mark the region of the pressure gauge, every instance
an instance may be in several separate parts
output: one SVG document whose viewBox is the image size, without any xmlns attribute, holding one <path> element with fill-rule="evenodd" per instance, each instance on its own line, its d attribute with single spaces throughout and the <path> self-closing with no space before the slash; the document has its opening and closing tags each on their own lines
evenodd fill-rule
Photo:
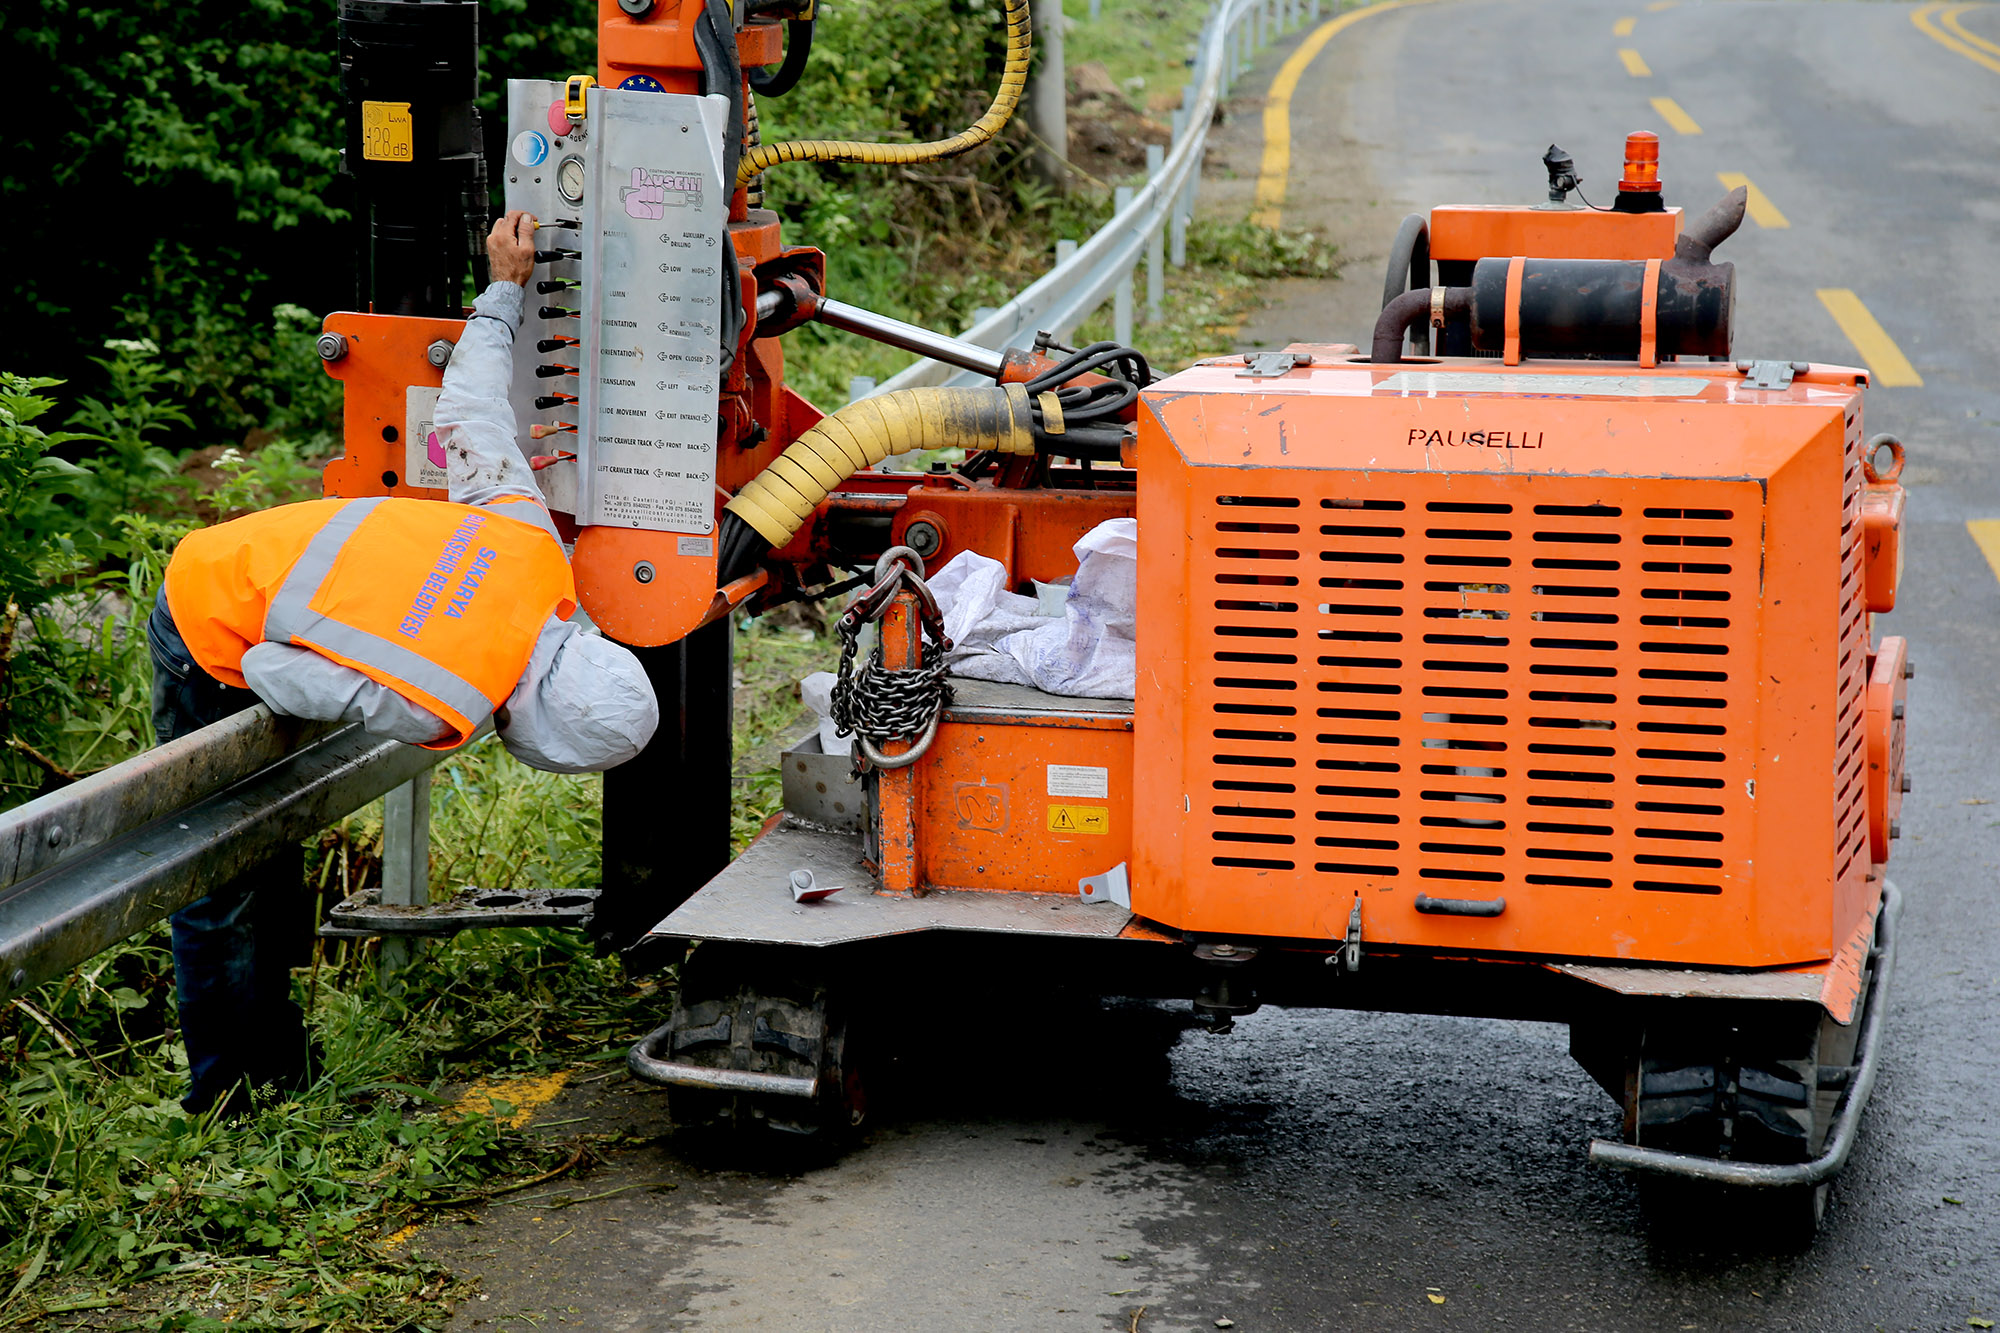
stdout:
<svg viewBox="0 0 2000 1333">
<path fill-rule="evenodd" d="M 557 174 L 557 185 L 562 198 L 571 205 L 579 205 L 583 200 L 585 185 L 585 170 L 583 160 L 578 156 L 567 156 L 559 163 Z"/>
</svg>

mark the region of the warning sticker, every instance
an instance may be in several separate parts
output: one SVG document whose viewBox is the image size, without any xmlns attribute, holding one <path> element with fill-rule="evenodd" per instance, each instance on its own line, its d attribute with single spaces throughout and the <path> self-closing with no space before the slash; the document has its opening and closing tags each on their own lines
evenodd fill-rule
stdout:
<svg viewBox="0 0 2000 1333">
<path fill-rule="evenodd" d="M 414 141 L 413 123 L 408 102 L 362 101 L 362 138 L 363 157 L 370 161 L 412 162 Z"/>
<path fill-rule="evenodd" d="M 1074 797 L 1108 799 L 1108 769 L 1103 767 L 1051 764 L 1047 768 L 1047 795 L 1054 797 Z"/>
<path fill-rule="evenodd" d="M 1107 807 L 1062 804 L 1048 807 L 1047 827 L 1049 831 L 1072 834 L 1104 835 L 1109 833 L 1109 811 Z"/>
</svg>

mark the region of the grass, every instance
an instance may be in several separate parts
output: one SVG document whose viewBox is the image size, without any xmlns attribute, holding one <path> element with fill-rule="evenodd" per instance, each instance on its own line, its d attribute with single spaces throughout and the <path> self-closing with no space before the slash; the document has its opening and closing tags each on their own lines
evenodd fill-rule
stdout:
<svg viewBox="0 0 2000 1333">
<path fill-rule="evenodd" d="M 1176 105 L 1180 88 L 1186 83 L 1208 7 L 1165 0 L 1101 0 L 1101 17 L 1094 22 L 1089 18 L 1090 0 L 1063 0 L 1065 17 L 1073 22 L 1064 35 L 1064 61 L 1069 68 L 1088 62 L 1102 63 L 1136 110 L 1145 111 L 1151 106 Z"/>
</svg>

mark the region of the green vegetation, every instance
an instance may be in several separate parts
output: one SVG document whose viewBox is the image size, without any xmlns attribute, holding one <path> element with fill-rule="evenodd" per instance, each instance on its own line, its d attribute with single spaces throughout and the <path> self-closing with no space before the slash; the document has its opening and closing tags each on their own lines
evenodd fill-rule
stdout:
<svg viewBox="0 0 2000 1333">
<path fill-rule="evenodd" d="M 345 194 L 335 171 L 333 0 L 79 10 L 60 0 L 30 0 L 10 12 L 5 48 L 31 76 L 29 104 L 65 106 L 45 149 L 0 167 L 0 188 L 24 250 L 65 254 L 66 264 L 24 267 L 18 287 L 38 344 L 0 350 L 0 367 L 59 372 L 71 382 L 0 374 L 0 801 L 13 804 L 151 744 L 144 621 L 172 546 L 193 525 L 316 494 L 319 463 L 336 448 L 338 393 L 310 350 L 318 314 L 347 303 Z M 187 1117 L 163 927 L 0 1009 L 0 1331 L 66 1312 L 90 1328 L 387 1330 L 437 1328 L 457 1281 L 382 1241 L 400 1228 L 536 1177 L 586 1168 L 594 1145 L 477 1114 L 437 1115 L 450 1085 L 487 1073 L 536 1072 L 614 1061 L 664 1006 L 661 979 L 632 979 L 573 937 L 546 931 L 492 931 L 428 947 L 393 995 L 376 987 L 371 947 L 317 943 L 300 977 L 327 1060 L 318 1085 L 233 1127 Z M 1028 138 L 1013 131 L 973 158 L 922 169 L 787 165 L 765 179 L 790 241 L 826 247 L 834 295 L 916 322 L 954 330 L 1046 270 L 1056 237 L 1088 235 L 1109 211 L 1095 187 L 1060 196 L 1028 174 Z M 998 63 L 998 0 L 832 0 L 809 77 L 791 96 L 761 106 L 764 137 L 932 138 L 954 131 L 984 110 Z M 455 755 L 433 773 L 433 889 L 583 886 L 599 879 L 601 783 L 524 769 L 489 741 Z M 1167 319 L 1135 337 L 1163 371 L 1221 350 L 1267 278 L 1328 273 L 1328 249 L 1312 237 L 1207 221 L 1190 229 L 1188 267 L 1168 272 Z M 737 626 L 737 789 L 731 832 L 741 847 L 777 806 L 776 746 L 803 728 L 795 681 L 832 661 L 824 619 L 797 609 Z M 483 19 L 486 114 L 496 118 L 505 77 L 551 77 L 588 66 L 594 8 L 587 0 L 488 0 Z M 1072 29 L 1068 55 L 1144 81 L 1135 108 L 1173 90 L 1201 11 L 1183 0 L 1105 0 L 1104 20 Z M 830 407 L 845 400 L 849 376 L 893 374 L 903 355 L 810 327 L 787 339 L 793 385 Z M 328 828 L 307 850 L 311 912 L 379 877 L 380 806 Z M 1109 337 L 1108 307 L 1077 336 Z"/>
</svg>

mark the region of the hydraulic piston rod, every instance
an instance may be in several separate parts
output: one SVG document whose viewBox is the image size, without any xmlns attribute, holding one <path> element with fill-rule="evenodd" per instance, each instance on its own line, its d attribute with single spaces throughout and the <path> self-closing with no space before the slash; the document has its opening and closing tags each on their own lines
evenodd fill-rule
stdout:
<svg viewBox="0 0 2000 1333">
<path fill-rule="evenodd" d="M 997 380 L 1004 366 L 1004 354 L 847 304 L 822 298 L 817 303 L 812 317 L 821 323 Z"/>
</svg>

